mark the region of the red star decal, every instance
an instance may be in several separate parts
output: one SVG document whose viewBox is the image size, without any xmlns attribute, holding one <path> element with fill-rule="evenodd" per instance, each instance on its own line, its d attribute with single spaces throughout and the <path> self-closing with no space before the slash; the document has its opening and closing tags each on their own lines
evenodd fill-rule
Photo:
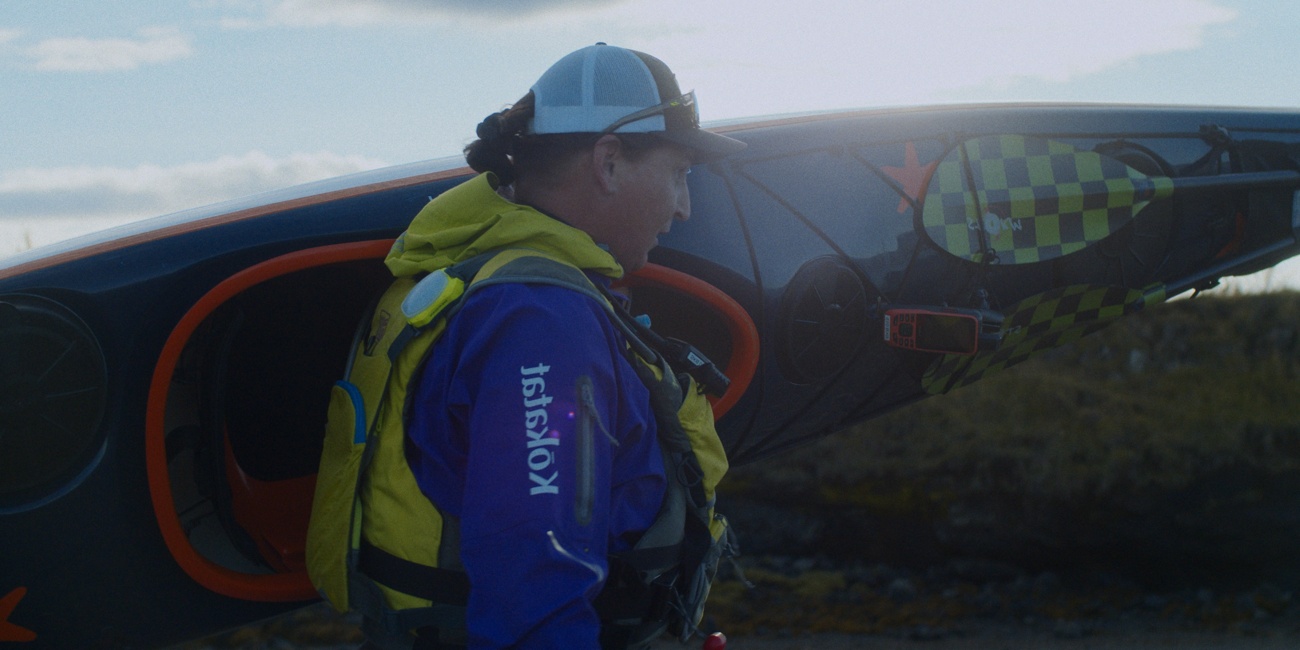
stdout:
<svg viewBox="0 0 1300 650">
<path fill-rule="evenodd" d="M 905 158 L 903 167 L 893 167 L 885 166 L 881 169 L 902 186 L 905 196 L 901 198 L 898 207 L 898 213 L 904 213 L 910 205 L 909 198 L 915 201 L 919 201 L 921 193 L 927 184 L 934 169 L 939 161 L 933 161 L 923 166 L 919 164 L 918 156 L 913 143 L 909 141 L 905 145 Z"/>
<path fill-rule="evenodd" d="M 0 600 L 0 642 L 29 642 L 35 640 L 37 635 L 32 631 L 12 623 L 8 622 L 8 618 L 28 591 L 25 587 L 17 587 Z"/>
</svg>

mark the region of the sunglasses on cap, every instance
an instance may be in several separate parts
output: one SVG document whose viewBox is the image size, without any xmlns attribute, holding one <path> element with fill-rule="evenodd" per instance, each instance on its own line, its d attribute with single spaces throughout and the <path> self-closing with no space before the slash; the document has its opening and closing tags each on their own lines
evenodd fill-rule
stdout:
<svg viewBox="0 0 1300 650">
<path fill-rule="evenodd" d="M 657 105 L 633 112 L 615 121 L 601 132 L 601 136 L 610 134 L 628 124 L 659 115 L 664 115 L 666 130 L 699 129 L 699 115 L 694 90 L 680 96 Z"/>
</svg>

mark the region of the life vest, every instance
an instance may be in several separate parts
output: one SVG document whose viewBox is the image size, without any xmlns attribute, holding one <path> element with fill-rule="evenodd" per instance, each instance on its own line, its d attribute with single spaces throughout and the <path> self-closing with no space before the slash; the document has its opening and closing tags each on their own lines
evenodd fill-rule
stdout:
<svg viewBox="0 0 1300 650">
<path fill-rule="evenodd" d="M 649 391 L 668 483 L 659 514 L 631 551 L 610 558 L 610 574 L 595 607 L 602 620 L 601 642 L 604 647 L 638 647 L 670 629 L 685 641 L 695 632 L 720 559 L 736 554 L 734 537 L 724 517 L 714 512 L 715 489 L 728 464 L 714 427 L 712 410 L 691 372 L 676 373 L 656 346 L 665 342 L 612 303 L 579 269 L 533 251 L 514 249 L 484 254 L 429 274 L 418 281 L 401 277 L 390 286 L 359 329 L 344 379 L 333 386 L 306 547 L 307 570 L 315 587 L 337 610 L 363 613 L 370 642 L 386 647 L 408 647 L 435 629 L 441 644 L 464 644 L 469 582 L 459 562 L 458 525 L 454 518 L 443 515 L 421 491 L 406 460 L 404 448 L 406 414 L 412 385 L 432 348 L 465 298 L 478 288 L 506 281 L 557 285 L 588 295 L 602 304 L 627 341 L 629 361 Z M 679 342 L 674 354 L 706 381 L 704 373 L 717 370 L 692 348 L 683 354 Z"/>
</svg>

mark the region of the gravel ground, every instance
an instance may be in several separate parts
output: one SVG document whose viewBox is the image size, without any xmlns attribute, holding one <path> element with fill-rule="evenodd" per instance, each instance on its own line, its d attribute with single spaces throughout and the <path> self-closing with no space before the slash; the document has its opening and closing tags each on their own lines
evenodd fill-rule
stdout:
<svg viewBox="0 0 1300 650">
<path fill-rule="evenodd" d="M 986 634 L 933 641 L 923 641 L 875 636 L 826 634 L 812 635 L 795 639 L 780 639 L 756 637 L 739 637 L 731 639 L 727 646 L 728 650 L 1028 650 L 1137 650 L 1151 648 L 1177 648 L 1181 650 L 1250 650 L 1295 649 L 1300 643 L 1300 637 L 1256 637 L 1188 632 L 1149 632 L 1134 634 L 1096 635 L 1080 639 L 1064 639 L 1024 632 L 990 631 Z M 655 650 L 667 650 L 684 646 L 672 644 L 657 646 Z"/>
<path fill-rule="evenodd" d="M 702 628 L 727 632 L 730 650 L 894 650 L 1025 650 L 1128 650 L 1140 648 L 1243 649 L 1300 648 L 1300 601 L 1291 591 L 1268 584 L 1229 587 L 1221 585 L 1144 588 L 1120 576 L 1099 570 L 1060 575 L 1050 572 L 1030 574 L 1008 566 L 978 561 L 918 570 L 882 565 L 845 565 L 809 558 L 746 558 L 742 566 L 748 587 L 732 572 L 716 582 Z M 183 646 L 189 650 L 214 650 L 218 648 L 342 650 L 356 648 L 360 641 L 353 621 L 320 604 L 265 623 Z M 702 647 L 698 639 L 684 646 L 672 641 L 659 642 L 654 650 Z"/>
</svg>

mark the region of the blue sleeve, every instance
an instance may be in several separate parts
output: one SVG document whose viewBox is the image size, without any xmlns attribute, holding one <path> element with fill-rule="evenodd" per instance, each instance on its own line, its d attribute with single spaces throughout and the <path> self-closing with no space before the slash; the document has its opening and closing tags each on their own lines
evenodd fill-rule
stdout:
<svg viewBox="0 0 1300 650">
<path fill-rule="evenodd" d="M 591 603 L 604 584 L 611 539 L 649 526 L 662 497 L 662 462 L 658 454 L 646 392 L 621 354 L 622 343 L 599 304 L 568 289 L 508 284 L 484 288 L 469 298 L 428 360 L 411 414 L 411 441 L 418 451 L 412 464 L 422 488 L 440 509 L 461 519 L 461 557 L 472 584 L 467 614 L 471 648 L 598 648 L 599 621 Z M 579 397 L 583 385 L 591 387 L 589 399 Z"/>
</svg>

